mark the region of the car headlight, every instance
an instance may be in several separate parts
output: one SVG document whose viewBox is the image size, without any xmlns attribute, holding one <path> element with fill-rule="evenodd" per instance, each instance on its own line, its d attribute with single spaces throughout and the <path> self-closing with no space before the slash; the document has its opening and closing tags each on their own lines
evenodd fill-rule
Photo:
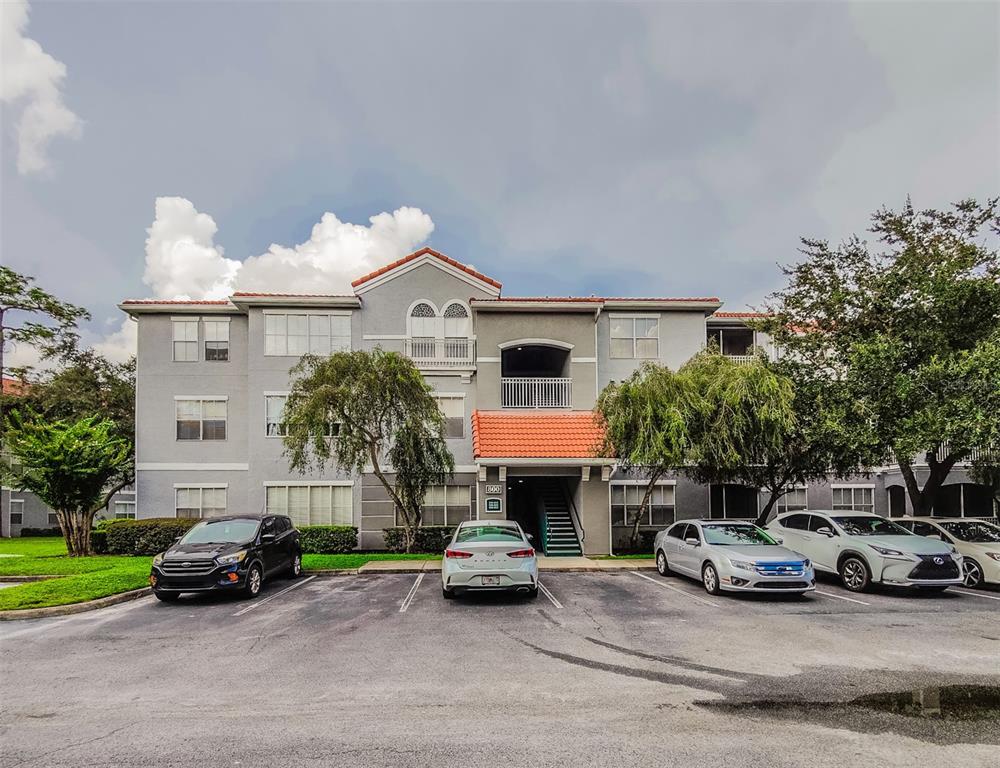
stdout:
<svg viewBox="0 0 1000 768">
<path fill-rule="evenodd" d="M 986 552 L 985 554 L 989 557 L 993 559 L 993 560 L 1000 561 L 1000 552 Z"/>
<path fill-rule="evenodd" d="M 153 556 L 152 565 L 158 565 L 162 563 L 164 555 L 164 553 L 159 553 Z"/>
<path fill-rule="evenodd" d="M 867 545 L 884 557 L 907 560 L 912 559 L 909 554 L 893 549 L 878 546 L 871 544 Z"/>
<path fill-rule="evenodd" d="M 752 562 L 737 560 L 730 558 L 729 557 L 729 561 L 733 567 L 739 569 L 743 570 L 752 571 L 755 569 L 756 564 Z"/>
<path fill-rule="evenodd" d="M 242 550 L 232 554 L 223 555 L 216 558 L 216 562 L 220 565 L 226 565 L 238 563 L 244 560 L 248 554 L 247 550 Z"/>
</svg>

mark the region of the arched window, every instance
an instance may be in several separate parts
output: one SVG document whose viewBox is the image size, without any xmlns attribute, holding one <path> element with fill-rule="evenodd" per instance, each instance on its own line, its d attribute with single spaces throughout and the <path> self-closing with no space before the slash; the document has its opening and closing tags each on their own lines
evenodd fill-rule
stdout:
<svg viewBox="0 0 1000 768">
<path fill-rule="evenodd" d="M 411 337 L 418 338 L 427 338 L 434 339 L 437 335 L 437 314 L 434 308 L 428 302 L 419 302 L 414 305 L 410 311 L 409 324 L 409 332 Z"/>
<path fill-rule="evenodd" d="M 467 308 L 462 304 L 458 302 L 453 302 L 445 308 L 444 315 L 444 334 L 445 338 L 467 338 L 470 334 L 470 320 Z"/>
</svg>

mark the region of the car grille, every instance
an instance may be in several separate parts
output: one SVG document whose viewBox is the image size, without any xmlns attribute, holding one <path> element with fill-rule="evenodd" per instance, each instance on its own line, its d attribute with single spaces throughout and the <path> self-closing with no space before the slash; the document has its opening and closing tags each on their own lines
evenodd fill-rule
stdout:
<svg viewBox="0 0 1000 768">
<path fill-rule="evenodd" d="M 802 576 L 804 571 L 804 564 L 800 561 L 778 562 L 758 563 L 755 569 L 757 573 L 763 576 L 774 577 Z"/>
<path fill-rule="evenodd" d="M 164 561 L 159 566 L 162 573 L 169 576 L 204 576 L 215 570 L 217 566 L 213 561 L 209 560 L 207 561 Z M 190 564 L 186 567 L 182 564 L 186 562 Z"/>
<path fill-rule="evenodd" d="M 776 581 L 759 582 L 754 584 L 754 588 L 769 589 L 803 589 L 810 586 L 807 582 L 801 581 L 775 580 Z"/>
<path fill-rule="evenodd" d="M 921 562 L 910 571 L 909 578 L 914 579 L 953 579 L 959 577 L 959 568 L 954 559 L 948 555 L 920 555 Z M 935 559 L 943 560 L 943 563 L 935 563 Z"/>
</svg>

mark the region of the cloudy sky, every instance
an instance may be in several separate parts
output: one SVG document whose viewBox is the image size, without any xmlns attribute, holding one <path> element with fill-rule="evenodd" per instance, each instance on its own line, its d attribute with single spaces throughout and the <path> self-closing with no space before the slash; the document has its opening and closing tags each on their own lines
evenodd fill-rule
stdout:
<svg viewBox="0 0 1000 768">
<path fill-rule="evenodd" d="M 119 354 L 130 346 L 116 303 L 126 297 L 219 296 L 235 288 L 344 291 L 350 278 L 427 243 L 503 281 L 505 294 L 718 295 L 733 309 L 755 304 L 781 283 L 777 264 L 794 260 L 800 235 L 838 239 L 865 228 L 869 212 L 883 204 L 898 207 L 909 193 L 919 208 L 1000 193 L 1000 4 L 994 2 L 553 4 L 33 2 L 2 0 L 0 255 L 4 264 L 35 276 L 44 287 L 94 312 L 85 338 Z"/>
</svg>

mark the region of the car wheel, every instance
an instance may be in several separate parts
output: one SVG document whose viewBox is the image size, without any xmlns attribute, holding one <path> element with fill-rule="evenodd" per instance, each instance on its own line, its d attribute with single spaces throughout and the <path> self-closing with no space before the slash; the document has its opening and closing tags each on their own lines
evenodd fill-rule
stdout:
<svg viewBox="0 0 1000 768">
<path fill-rule="evenodd" d="M 180 598 L 180 593 L 168 592 L 162 592 L 154 590 L 153 595 L 160 601 L 170 603 L 176 602 Z"/>
<path fill-rule="evenodd" d="M 706 563 L 703 567 L 702 572 L 702 578 L 703 584 L 707 592 L 712 595 L 718 595 L 721 591 L 720 583 L 718 574 L 714 566 L 710 563 Z"/>
<path fill-rule="evenodd" d="M 451 590 L 445 587 L 442 587 L 442 594 L 443 598 L 447 600 L 451 600 L 455 598 L 455 593 Z"/>
<path fill-rule="evenodd" d="M 292 560 L 288 570 L 288 576 L 291 578 L 296 578 L 301 575 L 302 564 L 301 553 L 296 552 Z"/>
<path fill-rule="evenodd" d="M 852 556 L 844 559 L 841 563 L 839 569 L 839 574 L 845 588 L 853 592 L 863 592 L 867 590 L 870 585 L 871 577 L 866 563 L 860 557 Z"/>
<path fill-rule="evenodd" d="M 966 558 L 963 562 L 964 585 L 969 588 L 979 588 L 983 583 L 983 573 L 980 565 L 976 561 Z"/>
<path fill-rule="evenodd" d="M 244 593 L 247 598 L 256 598 L 260 593 L 263 581 L 263 574 L 260 565 L 255 563 L 249 568 L 246 578 L 246 582 L 244 588 Z"/>
<path fill-rule="evenodd" d="M 660 576 L 667 576 L 671 573 L 665 553 L 661 550 L 657 552 L 656 559 L 656 568 Z"/>
</svg>

